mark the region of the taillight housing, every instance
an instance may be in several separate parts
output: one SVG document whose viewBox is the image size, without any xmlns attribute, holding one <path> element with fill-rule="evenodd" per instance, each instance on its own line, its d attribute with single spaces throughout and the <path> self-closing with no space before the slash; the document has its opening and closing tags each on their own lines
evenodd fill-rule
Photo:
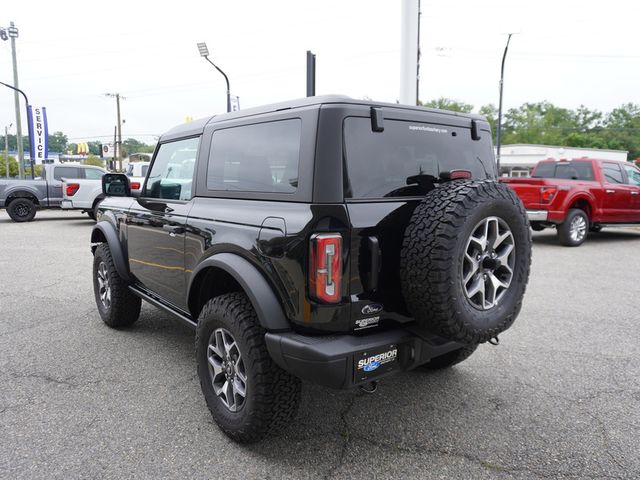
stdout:
<svg viewBox="0 0 640 480">
<path fill-rule="evenodd" d="M 130 185 L 130 189 L 133 190 L 139 190 L 141 185 L 140 182 L 131 182 Z"/>
<path fill-rule="evenodd" d="M 70 197 L 75 195 L 75 193 L 79 190 L 80 186 L 78 183 L 67 183 L 66 186 L 66 195 Z"/>
<path fill-rule="evenodd" d="M 541 195 L 541 203 L 550 203 L 554 198 L 557 192 L 557 188 L 555 187 L 541 187 L 540 191 Z"/>
<path fill-rule="evenodd" d="M 341 298 L 342 260 L 342 236 L 337 233 L 325 233 L 312 235 L 310 243 L 310 256 L 309 285 L 310 297 L 318 301 L 328 303 L 338 303 Z"/>
</svg>

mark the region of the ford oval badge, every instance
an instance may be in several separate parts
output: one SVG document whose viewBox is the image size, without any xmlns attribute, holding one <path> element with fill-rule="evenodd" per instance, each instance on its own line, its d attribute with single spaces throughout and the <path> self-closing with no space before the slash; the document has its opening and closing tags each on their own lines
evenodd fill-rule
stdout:
<svg viewBox="0 0 640 480">
<path fill-rule="evenodd" d="M 364 366 L 363 370 L 367 372 L 370 372 L 375 370 L 380 366 L 380 362 L 378 361 L 374 361 Z"/>
<path fill-rule="evenodd" d="M 375 314 L 379 312 L 383 309 L 383 306 L 379 304 L 370 304 L 366 305 L 362 308 L 361 313 L 365 315 Z"/>
</svg>

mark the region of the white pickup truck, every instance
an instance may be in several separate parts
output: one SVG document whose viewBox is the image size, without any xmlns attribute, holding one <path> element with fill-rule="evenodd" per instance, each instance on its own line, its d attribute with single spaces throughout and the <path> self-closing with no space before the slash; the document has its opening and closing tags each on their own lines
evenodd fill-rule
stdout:
<svg viewBox="0 0 640 480">
<path fill-rule="evenodd" d="M 61 209 L 80 209 L 90 217 L 95 220 L 97 207 L 104 197 L 102 190 L 102 178 L 97 179 L 63 179 L 63 189 L 62 187 L 63 198 L 61 205 Z M 140 162 L 136 164 L 136 170 L 130 168 L 126 173 L 130 178 L 131 192 L 133 196 L 137 196 L 140 192 L 149 163 L 147 162 Z M 128 174 L 131 173 L 137 173 L 142 176 L 133 176 Z"/>
</svg>

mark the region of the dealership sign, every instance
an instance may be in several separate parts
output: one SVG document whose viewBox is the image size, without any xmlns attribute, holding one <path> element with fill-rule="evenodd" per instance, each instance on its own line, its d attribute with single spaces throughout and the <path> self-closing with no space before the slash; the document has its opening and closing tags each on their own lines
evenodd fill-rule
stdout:
<svg viewBox="0 0 640 480">
<path fill-rule="evenodd" d="M 46 111 L 46 107 L 36 107 L 28 105 L 28 117 L 30 144 L 30 151 L 31 159 L 36 160 L 40 163 L 48 157 L 48 128 Z"/>
</svg>

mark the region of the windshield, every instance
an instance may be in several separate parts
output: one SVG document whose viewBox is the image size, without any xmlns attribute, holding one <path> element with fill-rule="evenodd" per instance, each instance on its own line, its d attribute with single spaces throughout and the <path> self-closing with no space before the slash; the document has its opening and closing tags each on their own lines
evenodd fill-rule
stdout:
<svg viewBox="0 0 640 480">
<path fill-rule="evenodd" d="M 495 165 L 489 132 L 481 131 L 481 139 L 477 141 L 472 140 L 469 128 L 455 127 L 416 122 L 384 119 L 384 132 L 372 132 L 370 118 L 350 117 L 344 121 L 345 166 L 346 172 L 344 189 L 346 198 L 372 198 L 414 196 L 425 195 L 424 188 L 407 179 L 417 175 L 438 177 L 440 173 L 457 169 L 471 170 L 473 178 L 495 178 Z"/>
<path fill-rule="evenodd" d="M 592 165 L 592 162 L 587 160 L 573 160 L 560 162 L 552 161 L 545 161 L 538 164 L 532 176 L 534 178 L 553 178 L 571 180 L 593 181 L 594 177 Z"/>
</svg>

